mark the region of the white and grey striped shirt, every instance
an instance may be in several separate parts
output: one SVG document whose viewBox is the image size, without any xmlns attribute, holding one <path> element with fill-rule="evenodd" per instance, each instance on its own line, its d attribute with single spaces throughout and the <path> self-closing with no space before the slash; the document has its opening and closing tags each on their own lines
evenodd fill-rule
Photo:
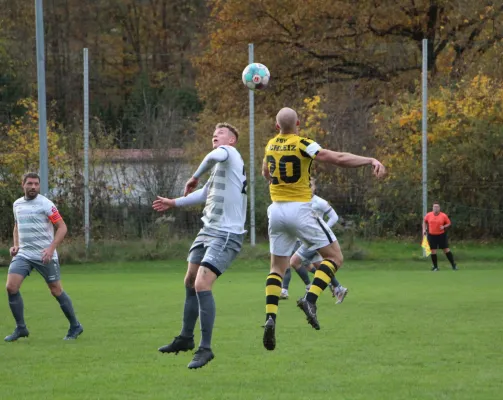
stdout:
<svg viewBox="0 0 503 400">
<path fill-rule="evenodd" d="M 35 199 L 27 199 L 23 197 L 16 200 L 13 205 L 14 216 L 17 226 L 19 237 L 19 250 L 17 255 L 32 260 L 42 261 L 42 251 L 50 246 L 54 239 L 54 229 L 53 224 L 62 218 L 53 202 L 41 195 L 39 193 Z M 57 251 L 54 251 L 53 257 L 54 261 L 58 259 Z"/>
<path fill-rule="evenodd" d="M 246 185 L 247 184 L 245 166 L 242 158 L 239 152 L 233 146 L 220 146 L 219 149 L 224 149 L 228 154 L 225 161 L 219 162 L 213 167 L 210 177 L 207 183 L 207 191 L 206 205 L 203 211 L 202 221 L 206 227 L 233 233 L 237 234 L 241 234 L 246 232 L 244 228 L 246 217 L 247 202 Z"/>
</svg>

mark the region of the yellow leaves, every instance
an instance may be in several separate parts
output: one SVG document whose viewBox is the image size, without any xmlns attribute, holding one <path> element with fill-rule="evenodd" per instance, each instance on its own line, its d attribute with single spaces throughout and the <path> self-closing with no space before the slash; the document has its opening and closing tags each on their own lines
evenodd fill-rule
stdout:
<svg viewBox="0 0 503 400">
<path fill-rule="evenodd" d="M 301 135 L 313 138 L 319 138 L 327 133 L 325 129 L 322 126 L 322 121 L 326 119 L 327 115 L 322 111 L 321 106 L 321 98 L 318 94 L 314 96 L 303 99 L 304 106 L 301 108 L 299 117 L 304 126 L 300 130 Z"/>
<path fill-rule="evenodd" d="M 6 133 L 6 138 L 2 142 L 2 151 L 0 163 L 8 172 L 10 175 L 16 179 L 28 170 L 38 170 L 39 154 L 38 115 L 37 102 L 30 98 L 19 100 L 18 105 L 25 108 L 25 115 L 18 117 L 9 125 L 0 126 L 0 132 Z M 53 121 L 47 120 L 47 127 L 48 149 L 50 168 L 64 168 L 66 160 L 66 155 L 63 149 L 59 145 L 59 137 L 55 130 L 55 125 Z"/>
<path fill-rule="evenodd" d="M 418 110 L 413 110 L 408 114 L 399 118 L 399 126 L 402 127 L 411 123 L 421 120 L 421 112 Z"/>
<path fill-rule="evenodd" d="M 445 117 L 447 113 L 447 106 L 445 102 L 437 99 L 433 99 L 428 102 L 428 112 L 430 112 L 434 113 L 438 116 L 441 117 Z"/>
</svg>

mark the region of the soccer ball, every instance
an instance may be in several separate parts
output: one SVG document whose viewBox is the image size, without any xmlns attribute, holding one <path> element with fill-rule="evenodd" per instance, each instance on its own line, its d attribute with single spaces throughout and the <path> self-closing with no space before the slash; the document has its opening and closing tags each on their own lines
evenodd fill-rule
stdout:
<svg viewBox="0 0 503 400">
<path fill-rule="evenodd" d="M 260 89 L 264 89 L 268 85 L 270 78 L 270 74 L 268 69 L 265 65 L 258 63 L 252 63 L 247 66 L 243 71 L 242 76 L 242 80 L 245 86 L 246 86 L 251 90 Z"/>
</svg>

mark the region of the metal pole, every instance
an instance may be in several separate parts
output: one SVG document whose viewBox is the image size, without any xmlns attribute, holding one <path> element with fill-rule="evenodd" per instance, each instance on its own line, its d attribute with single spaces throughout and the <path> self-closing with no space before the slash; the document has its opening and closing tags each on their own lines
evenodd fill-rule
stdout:
<svg viewBox="0 0 503 400">
<path fill-rule="evenodd" d="M 255 247 L 255 179 L 254 164 L 255 160 L 254 151 L 254 91 L 249 89 L 249 123 L 250 145 L 250 175 L 249 179 L 250 185 L 249 184 L 250 192 L 249 202 L 250 204 L 250 233 L 251 245 Z M 254 57 L 254 47 L 253 43 L 248 44 L 249 56 L 249 64 L 253 63 Z"/>
<path fill-rule="evenodd" d="M 46 98 L 45 75 L 45 57 L 43 11 L 43 0 L 35 0 L 36 14 L 36 42 L 37 64 L 38 107 L 39 121 L 39 150 L 40 188 L 43 195 L 47 196 L 48 192 L 48 155 L 47 132 Z"/>
<path fill-rule="evenodd" d="M 89 142 L 89 81 L 88 48 L 83 48 L 83 90 L 84 112 L 84 190 L 84 217 L 85 239 L 85 243 L 86 253 L 89 248 L 90 239 L 89 206 L 90 199 L 89 186 L 89 166 L 88 162 Z"/>
<path fill-rule="evenodd" d="M 427 208 L 427 127 L 428 109 L 427 111 L 428 95 L 427 91 L 428 89 L 428 40 L 423 38 L 422 45 L 423 60 L 422 65 L 422 200 L 423 210 L 422 217 L 426 216 Z M 423 251 L 423 256 L 426 256 L 424 249 Z"/>
</svg>

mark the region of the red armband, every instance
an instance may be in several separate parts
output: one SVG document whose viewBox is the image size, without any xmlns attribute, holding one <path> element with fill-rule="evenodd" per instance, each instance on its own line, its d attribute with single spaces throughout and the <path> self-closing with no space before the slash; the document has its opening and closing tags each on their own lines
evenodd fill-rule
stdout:
<svg viewBox="0 0 503 400">
<path fill-rule="evenodd" d="M 51 212 L 52 210 L 52 214 L 49 216 L 49 220 L 54 224 L 60 220 L 62 220 L 62 216 L 60 214 L 57 208 L 56 207 L 52 207 Z"/>
</svg>

